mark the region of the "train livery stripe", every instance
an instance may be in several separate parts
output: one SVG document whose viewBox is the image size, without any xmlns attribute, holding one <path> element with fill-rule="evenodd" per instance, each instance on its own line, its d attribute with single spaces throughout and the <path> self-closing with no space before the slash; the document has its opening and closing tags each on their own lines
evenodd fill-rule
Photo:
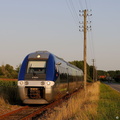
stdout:
<svg viewBox="0 0 120 120">
<path fill-rule="evenodd" d="M 20 74 L 19 72 L 18 80 L 24 80 L 26 70 L 28 58 L 29 55 L 27 55 L 24 60 L 20 69 Z"/>
<path fill-rule="evenodd" d="M 50 54 L 47 62 L 46 75 L 46 80 L 50 80 L 54 81 L 55 73 L 55 65 L 54 56 L 51 54 Z"/>
</svg>

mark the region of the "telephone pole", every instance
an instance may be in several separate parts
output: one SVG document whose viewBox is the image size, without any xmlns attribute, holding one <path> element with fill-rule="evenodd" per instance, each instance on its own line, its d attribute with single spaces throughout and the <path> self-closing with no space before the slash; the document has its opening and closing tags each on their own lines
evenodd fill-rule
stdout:
<svg viewBox="0 0 120 120">
<path fill-rule="evenodd" d="M 95 82 L 95 71 L 94 62 L 95 62 L 93 58 L 93 82 Z"/>
<path fill-rule="evenodd" d="M 87 25 L 88 21 L 87 20 L 87 16 L 89 16 L 87 12 L 89 11 L 87 10 L 80 11 L 82 10 L 78 11 L 83 13 L 85 14 L 81 14 L 79 15 L 84 17 L 84 22 L 80 23 L 80 22 L 78 23 L 83 24 L 85 25 L 81 27 L 80 25 L 79 28 L 83 28 L 82 30 L 79 29 L 79 31 L 85 32 L 84 33 L 84 54 L 83 52 L 84 56 L 84 84 L 85 96 L 86 98 L 86 90 L 87 76 L 87 30 L 90 28 L 91 31 L 91 25 L 90 27 L 88 26 Z M 91 13 L 90 17 L 92 15 Z M 91 24 L 91 21 L 90 22 Z"/>
<path fill-rule="evenodd" d="M 86 88 L 87 74 L 87 45 L 86 38 L 87 38 L 86 35 L 87 29 L 87 25 L 86 16 L 87 18 L 86 10 L 84 10 L 84 85 L 85 95 L 86 97 Z"/>
</svg>

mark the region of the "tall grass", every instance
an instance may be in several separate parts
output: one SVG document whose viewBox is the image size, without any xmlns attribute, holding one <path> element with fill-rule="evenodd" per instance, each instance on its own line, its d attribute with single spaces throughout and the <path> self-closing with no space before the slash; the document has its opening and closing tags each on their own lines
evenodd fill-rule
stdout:
<svg viewBox="0 0 120 120">
<path fill-rule="evenodd" d="M 6 103 L 15 104 L 20 104 L 21 101 L 20 101 L 17 88 L 17 81 L 8 81 L 0 80 L 0 98 L 4 100 Z"/>
<path fill-rule="evenodd" d="M 43 120 L 96 120 L 97 112 L 97 107 L 98 103 L 97 105 L 99 98 L 99 84 L 100 84 L 98 81 L 97 83 L 93 83 L 92 85 L 87 87 L 87 95 L 86 99 L 84 96 L 85 96 L 84 90 L 78 91 L 80 92 L 76 95 L 72 97 L 66 102 L 64 102 L 61 106 L 53 108 L 55 109 L 51 111 L 50 111 L 47 113 L 46 114 L 47 117 L 43 116 L 45 117 L 40 118 L 40 120 L 42 119 Z M 48 113 L 50 113 L 49 115 L 48 117 Z"/>
<path fill-rule="evenodd" d="M 45 120 L 115 120 L 120 119 L 120 93 L 114 90 L 110 87 L 104 84 L 98 82 L 91 85 L 92 86 L 87 87 L 87 95 L 86 99 L 84 96 L 84 92 L 83 90 L 75 96 L 74 96 L 69 100 L 65 103 L 64 102 L 61 106 L 54 108 L 55 109 L 46 113 L 46 116 L 41 116 L 43 117 L 39 119 L 42 120 L 40 119 Z"/>
</svg>

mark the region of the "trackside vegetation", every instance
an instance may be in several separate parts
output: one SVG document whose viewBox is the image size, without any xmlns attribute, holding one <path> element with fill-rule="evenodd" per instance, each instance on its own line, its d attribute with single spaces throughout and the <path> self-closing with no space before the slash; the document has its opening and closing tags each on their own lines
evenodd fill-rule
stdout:
<svg viewBox="0 0 120 120">
<path fill-rule="evenodd" d="M 5 102 L 13 105 L 16 104 L 20 104 L 20 100 L 18 94 L 17 85 L 17 81 L 10 81 L 0 80 L 0 98 L 4 100 Z"/>
<path fill-rule="evenodd" d="M 17 86 L 17 81 L 13 81 L 9 80 L 11 81 L 6 80 L 2 80 L 2 77 L 0 80 L 0 115 L 4 114 L 13 110 L 17 109 L 21 107 L 20 104 L 21 106 L 21 102 L 18 95 Z"/>
<path fill-rule="evenodd" d="M 0 66 L 0 78 L 8 78 L 17 79 L 18 78 L 18 74 L 20 66 L 21 65 L 17 66 L 14 70 L 13 66 L 12 66 L 8 64 Z"/>
<path fill-rule="evenodd" d="M 65 101 L 60 105 L 59 106 L 54 108 L 55 109 L 49 110 L 49 111 L 45 113 L 46 114 L 38 119 L 41 120 L 70 120 L 98 120 L 96 119 L 97 117 L 97 109 L 99 97 L 99 86 L 100 82 L 95 82 L 97 83 L 91 83 L 87 88 L 87 97 L 85 97 L 85 94 L 83 89 L 80 90 L 76 95 L 72 96 L 69 100 L 65 102 Z"/>
<path fill-rule="evenodd" d="M 63 103 L 63 104 L 59 106 L 54 108 L 55 109 L 50 110 L 43 116 L 39 119 L 46 120 L 119 120 L 120 118 L 120 93 L 114 90 L 108 86 L 102 83 L 98 82 L 96 82 L 87 87 L 87 96 L 85 99 L 84 95 L 84 91 L 82 90 L 75 96 L 71 97 L 68 101 Z"/>
</svg>

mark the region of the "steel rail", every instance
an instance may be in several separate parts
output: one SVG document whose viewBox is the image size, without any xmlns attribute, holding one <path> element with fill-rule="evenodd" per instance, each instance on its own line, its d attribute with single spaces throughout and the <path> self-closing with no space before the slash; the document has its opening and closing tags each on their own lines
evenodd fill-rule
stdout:
<svg viewBox="0 0 120 120">
<path fill-rule="evenodd" d="M 0 115 L 0 120 L 3 120 L 3 118 L 7 117 L 18 112 L 28 108 L 30 106 L 25 106 L 21 108 L 19 108 L 17 109 L 7 113 Z"/>
</svg>

